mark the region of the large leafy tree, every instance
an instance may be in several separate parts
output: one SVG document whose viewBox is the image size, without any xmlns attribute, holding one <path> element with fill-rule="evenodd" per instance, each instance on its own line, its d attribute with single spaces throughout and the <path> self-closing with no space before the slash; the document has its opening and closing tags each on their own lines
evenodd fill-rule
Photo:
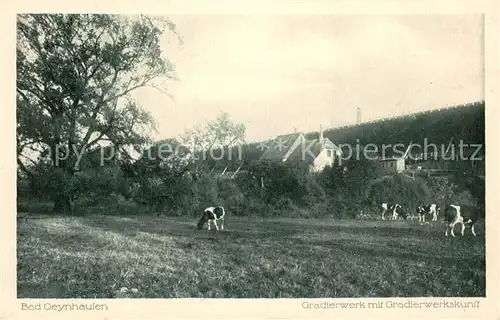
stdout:
<svg viewBox="0 0 500 320">
<path fill-rule="evenodd" d="M 182 142 L 191 149 L 195 151 L 202 151 L 209 150 L 213 148 L 220 148 L 234 145 L 235 144 L 244 142 L 246 130 L 245 125 L 234 123 L 231 119 L 229 113 L 223 112 L 218 114 L 216 118 L 208 122 L 204 125 L 195 126 L 193 129 L 187 131 L 180 137 Z"/>
<path fill-rule="evenodd" d="M 163 33 L 169 30 L 176 34 L 174 24 L 163 18 L 147 16 L 127 16 L 96 14 L 24 14 L 18 16 L 17 25 L 17 151 L 19 168 L 29 177 L 34 178 L 34 173 L 30 169 L 29 150 L 38 150 L 47 156 L 55 180 L 50 183 L 57 188 L 52 193 L 55 212 L 71 212 L 71 195 L 67 186 L 78 170 L 79 160 L 106 140 L 111 144 L 116 152 L 126 153 L 126 146 L 144 144 L 149 131 L 154 128 L 154 120 L 131 97 L 132 91 L 145 86 L 152 86 L 164 91 L 167 80 L 176 78 L 172 64 L 161 54 L 160 39 Z"/>
<path fill-rule="evenodd" d="M 222 112 L 214 119 L 202 125 L 196 126 L 192 129 L 185 132 L 179 137 L 182 144 L 191 150 L 193 154 L 193 158 L 197 168 L 213 169 L 219 163 L 222 168 L 226 166 L 238 167 L 242 161 L 243 145 L 245 141 L 246 128 L 244 124 L 240 123 L 235 123 L 226 112 Z"/>
</svg>

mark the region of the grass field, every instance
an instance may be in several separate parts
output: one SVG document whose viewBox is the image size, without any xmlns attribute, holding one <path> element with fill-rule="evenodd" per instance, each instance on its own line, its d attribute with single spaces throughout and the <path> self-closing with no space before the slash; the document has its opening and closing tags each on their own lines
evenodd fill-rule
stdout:
<svg viewBox="0 0 500 320">
<path fill-rule="evenodd" d="M 371 221 L 307 219 L 255 219 L 228 217 L 224 232 L 193 231 L 197 219 L 145 217 L 126 218 L 109 216 L 63 217 L 34 216 L 18 223 L 18 255 L 17 278 L 18 298 L 111 298 L 118 297 L 163 298 L 204 297 L 211 298 L 380 297 L 485 296 L 485 256 L 484 227 L 478 227 L 479 237 L 471 237 L 469 228 L 465 237 L 445 238 L 443 223 L 420 225 L 415 221 Z"/>
</svg>

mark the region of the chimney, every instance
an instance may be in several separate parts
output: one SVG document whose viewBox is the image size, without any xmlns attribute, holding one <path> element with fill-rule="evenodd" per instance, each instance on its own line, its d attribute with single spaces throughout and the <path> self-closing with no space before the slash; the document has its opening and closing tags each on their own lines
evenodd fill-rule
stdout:
<svg viewBox="0 0 500 320">
<path fill-rule="evenodd" d="M 319 141 L 320 143 L 323 142 L 323 130 L 321 125 L 320 124 L 319 135 Z"/>
<path fill-rule="evenodd" d="M 357 107 L 357 124 L 360 124 L 361 122 L 361 111 L 360 107 Z"/>
</svg>

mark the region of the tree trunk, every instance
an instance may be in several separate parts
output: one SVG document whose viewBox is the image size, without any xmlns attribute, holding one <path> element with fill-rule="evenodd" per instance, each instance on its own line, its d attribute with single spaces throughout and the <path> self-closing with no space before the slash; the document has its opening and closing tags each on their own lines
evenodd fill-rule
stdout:
<svg viewBox="0 0 500 320">
<path fill-rule="evenodd" d="M 53 212 L 59 214 L 71 214 L 72 210 L 70 198 L 68 195 L 56 195 L 53 200 L 54 202 Z"/>
</svg>

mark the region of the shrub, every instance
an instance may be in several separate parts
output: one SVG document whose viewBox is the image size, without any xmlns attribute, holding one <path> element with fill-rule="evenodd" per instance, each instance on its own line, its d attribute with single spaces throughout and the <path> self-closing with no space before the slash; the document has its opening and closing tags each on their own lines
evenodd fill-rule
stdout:
<svg viewBox="0 0 500 320">
<path fill-rule="evenodd" d="M 262 177 L 264 184 L 264 190 L 256 190 L 265 202 L 271 204 L 275 204 L 279 199 L 283 197 L 298 201 L 307 193 L 303 182 L 304 168 L 294 166 L 293 164 L 268 161 L 257 161 L 250 166 L 249 171 L 250 176 L 260 183 Z"/>
<path fill-rule="evenodd" d="M 325 200 L 327 201 L 318 202 L 311 205 L 309 211 L 310 212 L 309 216 L 315 218 L 324 217 L 328 217 L 332 218 L 334 217 L 338 217 L 338 212 L 335 207 L 333 201 L 331 201 Z"/>
<path fill-rule="evenodd" d="M 403 204 L 407 209 L 412 210 L 420 203 L 429 201 L 432 197 L 432 192 L 428 187 L 426 181 L 420 178 L 414 179 L 403 174 L 394 174 L 394 175 L 382 177 L 372 181 L 369 185 L 367 191 L 367 199 L 370 207 L 373 209 L 380 204 L 384 202 L 388 202 L 393 203 L 397 202 Z"/>
<path fill-rule="evenodd" d="M 268 216 L 272 215 L 270 206 L 264 203 L 260 198 L 246 198 L 244 203 L 235 211 L 235 215 L 246 216 Z"/>
<path fill-rule="evenodd" d="M 53 206 L 52 201 L 42 199 L 32 198 L 17 197 L 17 209 L 18 213 L 21 212 L 37 214 L 47 214 L 52 212 Z"/>
<path fill-rule="evenodd" d="M 37 199 L 50 199 L 56 189 L 75 196 L 74 214 L 116 214 L 125 215 L 156 214 L 182 216 L 198 216 L 207 205 L 222 205 L 233 215 L 248 216 L 330 217 L 337 218 L 378 218 L 381 202 L 398 202 L 413 212 L 417 204 L 435 202 L 441 205 L 451 202 L 473 205 L 484 205 L 484 181 L 474 176 L 461 175 L 453 176 L 409 177 L 403 174 L 395 174 L 377 178 L 371 161 L 352 161 L 347 163 L 347 172 L 341 167 L 328 167 L 321 173 L 309 173 L 302 167 L 292 164 L 257 161 L 234 179 L 224 179 L 218 175 L 205 172 L 191 172 L 159 166 L 152 169 L 144 165 L 138 174 L 125 175 L 119 166 L 88 169 L 77 173 L 70 179 L 63 178 L 64 173 L 39 164 L 36 179 L 18 184 L 18 211 L 50 212 L 52 201 Z M 264 188 L 261 187 L 260 179 L 264 177 Z M 28 192 L 32 189 L 40 192 Z M 62 187 L 61 182 L 67 183 Z"/>
<path fill-rule="evenodd" d="M 285 197 L 281 197 L 273 206 L 273 208 L 272 212 L 275 213 L 272 215 L 281 216 L 286 216 L 297 209 L 297 207 L 291 199 Z"/>
</svg>

